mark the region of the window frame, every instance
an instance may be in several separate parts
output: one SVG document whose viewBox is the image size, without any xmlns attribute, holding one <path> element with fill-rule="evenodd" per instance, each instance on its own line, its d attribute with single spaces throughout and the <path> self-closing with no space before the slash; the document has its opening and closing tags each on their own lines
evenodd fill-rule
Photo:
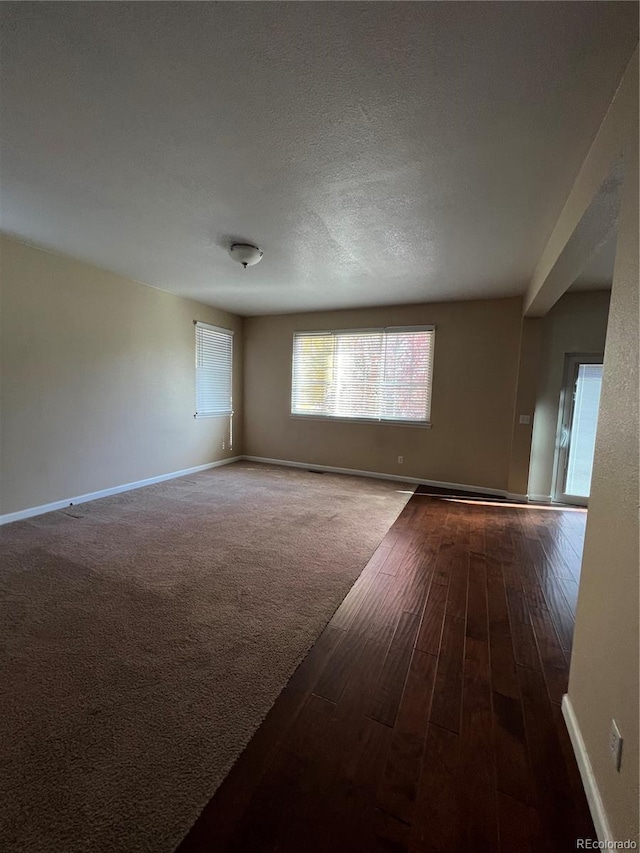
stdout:
<svg viewBox="0 0 640 853">
<path fill-rule="evenodd" d="M 435 355 L 435 338 L 436 328 L 435 324 L 422 324 L 420 325 L 339 329 L 323 329 L 294 331 L 292 335 L 292 344 L 290 366 L 289 418 L 300 420 L 306 420 L 326 422 L 372 424 L 393 427 L 396 426 L 426 429 L 432 429 L 433 370 Z M 335 336 L 362 335 L 380 333 L 400 334 L 404 332 L 431 332 L 431 380 L 428 397 L 429 407 L 429 416 L 427 420 L 402 419 L 398 418 L 371 418 L 352 416 L 339 416 L 327 414 L 308 414 L 296 413 L 292 412 L 295 347 L 296 337 L 330 335 Z M 327 384 L 322 381 L 317 384 Z"/>
<path fill-rule="evenodd" d="M 195 406 L 194 419 L 212 418 L 221 417 L 233 417 L 234 413 L 233 406 L 233 379 L 234 357 L 234 330 L 208 323 L 194 320 L 194 388 Z M 229 381 L 230 389 L 229 408 L 222 411 L 208 412 L 198 413 L 198 327 L 222 334 L 230 338 L 231 346 L 230 372 Z"/>
</svg>

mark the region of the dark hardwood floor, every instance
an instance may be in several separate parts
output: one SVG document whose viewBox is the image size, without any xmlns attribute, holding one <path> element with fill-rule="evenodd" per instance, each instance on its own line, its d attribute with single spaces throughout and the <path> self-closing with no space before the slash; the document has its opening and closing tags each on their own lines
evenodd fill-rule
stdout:
<svg viewBox="0 0 640 853">
<path fill-rule="evenodd" d="M 566 690 L 586 514 L 578 511 L 461 501 L 415 494 L 225 780 L 179 849 L 179 853 L 218 851 L 274 851 L 290 853 L 406 851 L 499 851 L 507 853 L 575 850 L 577 837 L 596 838 L 559 704 Z"/>
</svg>

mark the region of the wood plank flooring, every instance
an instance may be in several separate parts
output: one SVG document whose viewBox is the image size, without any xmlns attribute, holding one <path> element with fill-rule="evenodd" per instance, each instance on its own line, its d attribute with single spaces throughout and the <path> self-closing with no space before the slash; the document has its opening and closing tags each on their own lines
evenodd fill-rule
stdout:
<svg viewBox="0 0 640 853">
<path fill-rule="evenodd" d="M 577 837 L 596 837 L 559 705 L 567 684 L 586 512 L 458 500 L 415 494 L 221 786 L 179 849 L 179 853 L 203 853 L 212 851 L 300 853 L 461 852 L 572 851 Z"/>
</svg>

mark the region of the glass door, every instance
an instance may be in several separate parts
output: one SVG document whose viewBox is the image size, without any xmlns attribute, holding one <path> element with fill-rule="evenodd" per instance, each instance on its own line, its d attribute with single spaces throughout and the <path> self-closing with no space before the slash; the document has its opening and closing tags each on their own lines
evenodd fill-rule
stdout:
<svg viewBox="0 0 640 853">
<path fill-rule="evenodd" d="M 602 354 L 567 355 L 565 370 L 565 381 L 561 398 L 558 437 L 556 449 L 556 466 L 554 500 L 564 503 L 587 505 L 590 489 L 602 376 Z"/>
</svg>

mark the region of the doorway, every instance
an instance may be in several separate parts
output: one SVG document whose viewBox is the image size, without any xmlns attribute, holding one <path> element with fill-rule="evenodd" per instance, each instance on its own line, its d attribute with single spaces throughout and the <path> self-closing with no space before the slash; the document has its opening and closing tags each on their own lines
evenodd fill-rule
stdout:
<svg viewBox="0 0 640 853">
<path fill-rule="evenodd" d="M 563 389 L 560 402 L 559 422 L 556 449 L 554 487 L 554 501 L 587 506 L 589 498 L 602 378 L 603 354 L 570 354 L 566 355 Z"/>
</svg>

